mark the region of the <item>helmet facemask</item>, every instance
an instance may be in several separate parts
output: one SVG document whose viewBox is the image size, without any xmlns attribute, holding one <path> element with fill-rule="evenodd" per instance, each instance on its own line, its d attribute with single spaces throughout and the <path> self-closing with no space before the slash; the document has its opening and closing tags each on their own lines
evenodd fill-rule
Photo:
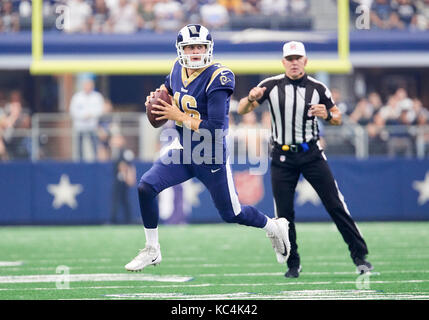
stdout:
<svg viewBox="0 0 429 320">
<path fill-rule="evenodd" d="M 180 64 L 184 67 L 192 69 L 197 69 L 202 68 L 208 66 L 212 62 L 213 58 L 213 41 L 202 41 L 197 39 L 194 41 L 182 42 L 176 44 L 177 52 Z M 191 54 L 185 54 L 184 48 L 189 45 L 203 45 L 207 48 L 205 53 Z M 191 58 L 199 55 L 200 59 L 197 61 L 193 61 Z"/>
</svg>

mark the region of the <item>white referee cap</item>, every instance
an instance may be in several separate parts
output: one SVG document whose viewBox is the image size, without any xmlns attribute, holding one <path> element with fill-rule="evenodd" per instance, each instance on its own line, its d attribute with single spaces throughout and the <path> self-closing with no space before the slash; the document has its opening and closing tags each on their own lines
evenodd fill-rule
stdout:
<svg viewBox="0 0 429 320">
<path fill-rule="evenodd" d="M 285 57 L 295 55 L 302 56 L 306 56 L 306 53 L 304 45 L 302 42 L 292 41 L 285 43 L 283 47 L 283 57 Z"/>
</svg>

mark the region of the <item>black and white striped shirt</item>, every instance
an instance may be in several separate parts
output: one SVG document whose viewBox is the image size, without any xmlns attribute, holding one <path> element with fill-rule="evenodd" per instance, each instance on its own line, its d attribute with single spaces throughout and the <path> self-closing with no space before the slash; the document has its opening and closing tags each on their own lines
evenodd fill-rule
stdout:
<svg viewBox="0 0 429 320">
<path fill-rule="evenodd" d="M 317 120 L 314 116 L 308 117 L 308 111 L 311 105 L 316 104 L 324 104 L 328 110 L 335 105 L 329 89 L 321 82 L 305 74 L 303 77 L 297 80 L 293 80 L 284 74 L 268 78 L 259 83 L 257 87 L 266 87 L 264 94 L 257 102 L 260 104 L 268 99 L 271 116 L 271 132 L 273 141 L 281 145 L 288 144 L 298 144 L 319 139 L 319 130 Z"/>
</svg>

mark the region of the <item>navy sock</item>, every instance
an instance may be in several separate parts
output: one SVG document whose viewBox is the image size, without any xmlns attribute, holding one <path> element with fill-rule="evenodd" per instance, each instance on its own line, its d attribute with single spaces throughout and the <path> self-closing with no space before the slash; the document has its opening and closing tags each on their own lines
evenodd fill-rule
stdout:
<svg viewBox="0 0 429 320">
<path fill-rule="evenodd" d="M 158 194 L 152 187 L 152 186 L 142 181 L 138 186 L 138 191 L 140 210 L 143 222 L 145 228 L 149 228 L 152 229 L 158 227 L 159 215 L 158 202 L 156 197 Z"/>
</svg>

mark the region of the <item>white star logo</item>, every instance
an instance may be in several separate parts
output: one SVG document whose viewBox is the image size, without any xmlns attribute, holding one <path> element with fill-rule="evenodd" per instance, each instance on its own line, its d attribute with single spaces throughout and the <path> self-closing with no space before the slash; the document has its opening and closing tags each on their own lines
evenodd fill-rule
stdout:
<svg viewBox="0 0 429 320">
<path fill-rule="evenodd" d="M 418 203 L 420 205 L 422 205 L 429 201 L 429 170 L 426 174 L 425 179 L 422 181 L 414 181 L 413 184 L 413 188 L 419 192 Z"/>
<path fill-rule="evenodd" d="M 49 184 L 47 188 L 48 192 L 54 196 L 54 199 L 52 204 L 55 209 L 57 209 L 64 205 L 68 205 L 72 209 L 76 208 L 77 206 L 76 196 L 83 191 L 82 185 L 78 184 L 71 184 L 68 175 L 64 174 L 61 176 L 59 184 Z"/>
<path fill-rule="evenodd" d="M 312 203 L 314 206 L 318 206 L 321 202 L 319 196 L 311 185 L 307 180 L 303 178 L 298 183 L 296 188 L 297 194 L 298 192 L 297 200 L 296 200 L 298 205 L 302 205 L 308 202 Z"/>
</svg>

